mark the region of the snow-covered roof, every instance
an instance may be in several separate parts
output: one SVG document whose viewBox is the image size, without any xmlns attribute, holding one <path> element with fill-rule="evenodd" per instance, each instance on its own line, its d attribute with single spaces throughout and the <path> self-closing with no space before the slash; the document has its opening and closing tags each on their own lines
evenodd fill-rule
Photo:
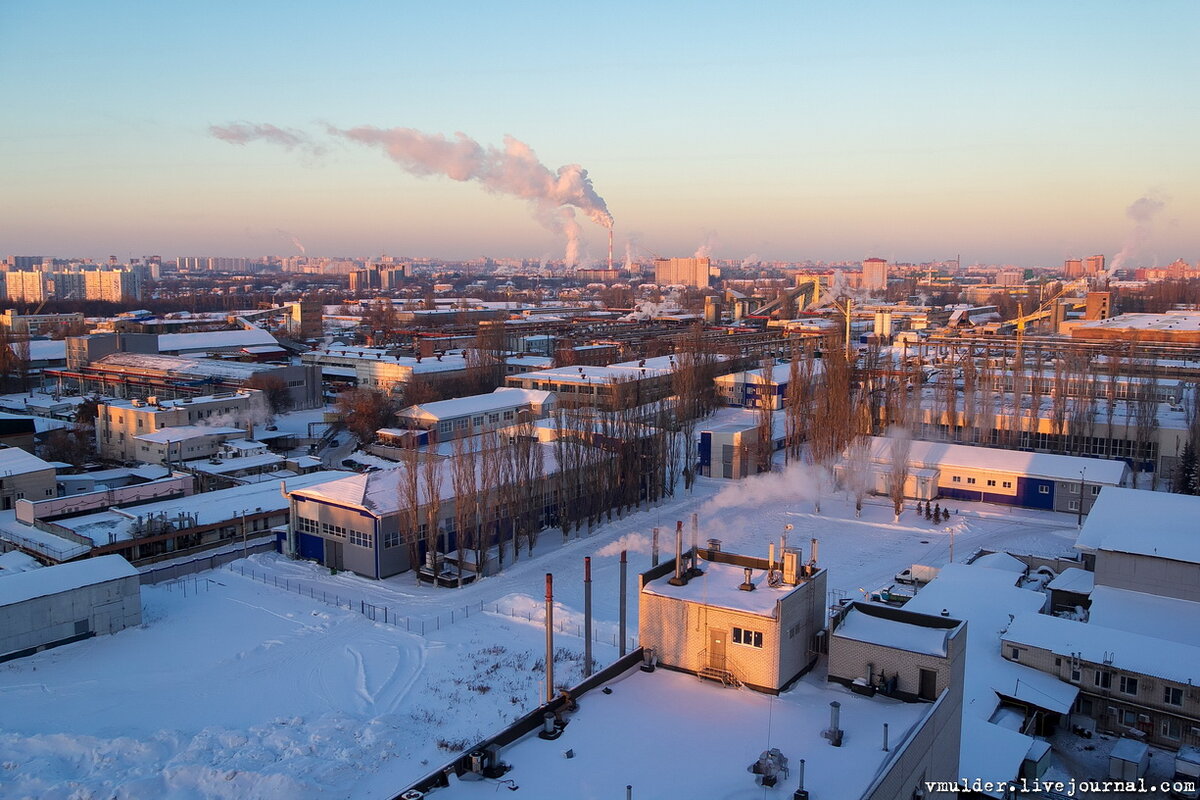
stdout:
<svg viewBox="0 0 1200 800">
<path fill-rule="evenodd" d="M 699 560 L 699 566 L 705 572 L 702 576 L 690 579 L 683 587 L 669 584 L 673 572 L 647 583 L 642 589 L 644 593 L 677 599 L 708 606 L 714 606 L 761 616 L 773 617 L 777 603 L 798 587 L 785 584 L 771 588 L 766 579 L 766 571 L 759 569 L 751 570 L 751 581 L 757 588 L 753 591 L 743 591 L 738 588 L 745 580 L 745 568 L 732 564 Z"/>
<path fill-rule="evenodd" d="M 395 467 L 367 473 L 348 475 L 344 472 L 320 473 L 328 476 L 318 485 L 308 485 L 294 492 L 289 481 L 289 491 L 296 496 L 362 510 L 377 516 L 383 516 L 398 512 L 404 503 L 402 482 L 407 472 L 407 467 Z M 441 475 L 441 500 L 454 498 L 453 465 L 451 459 L 439 458 L 436 465 Z M 553 474 L 557 469 L 554 444 L 536 443 L 541 450 L 543 475 Z M 428 488 L 423 465 L 418 480 L 418 502 L 423 505 L 427 502 Z M 473 459 L 477 483 L 482 477 L 482 460 Z"/>
<path fill-rule="evenodd" d="M 1082 594 L 1089 594 L 1093 591 L 1094 583 L 1094 572 L 1075 567 L 1070 567 L 1063 571 L 1048 584 L 1047 589 Z"/>
<path fill-rule="evenodd" d="M 136 440 L 155 443 L 174 443 L 216 435 L 230 435 L 245 434 L 244 429 L 228 427 L 192 425 L 173 426 L 133 436 Z"/>
<path fill-rule="evenodd" d="M 1186 644 L 1200 643 L 1200 603 L 1105 586 L 1096 586 L 1092 592 L 1088 620 L 1092 624 Z"/>
<path fill-rule="evenodd" d="M 28 357 L 31 362 L 48 361 L 66 361 L 66 340 L 29 340 L 28 345 Z M 10 348 L 14 348 L 16 344 L 10 344 Z"/>
<path fill-rule="evenodd" d="M 689 676 L 660 669 L 648 674 L 634 669 L 612 681 L 612 693 L 593 691 L 579 698 L 580 710 L 557 741 L 549 744 L 531 733 L 503 749 L 504 761 L 513 765 L 521 796 L 541 798 L 624 798 L 626 785 L 633 785 L 637 798 L 759 798 L 772 792 L 756 785 L 747 768 L 767 746 L 778 747 L 788 759 L 792 777 L 774 790 L 777 799 L 791 798 L 800 758 L 806 758 L 805 785 L 815 799 L 861 798 L 883 772 L 894 764 L 911 731 L 934 707 L 927 703 L 901 703 L 881 696 L 866 698 L 815 676 L 803 678 L 792 689 L 776 697 L 750 692 L 732 692 Z M 436 790 L 438 800 L 497 797 L 495 781 L 450 780 L 450 786 Z M 832 747 L 820 734 L 828 726 L 830 701 L 840 703 L 840 726 L 846 733 L 841 747 Z M 885 722 L 889 724 L 892 746 L 886 753 L 880 746 L 880 733 Z M 571 748 L 574 758 L 561 755 Z"/>
<path fill-rule="evenodd" d="M 221 458 L 218 463 L 214 463 L 209 459 L 198 459 L 185 462 L 187 468 L 196 472 L 215 475 L 227 474 L 246 469 L 253 469 L 267 467 L 282 463 L 285 459 L 281 456 L 273 453 L 258 453 L 234 458 Z"/>
<path fill-rule="evenodd" d="M 43 565 L 31 556 L 18 550 L 14 550 L 6 553 L 0 553 L 0 578 L 41 568 Z"/>
<path fill-rule="evenodd" d="M 1088 320 L 1077 323 L 1076 328 L 1107 330 L 1116 329 L 1136 329 L 1142 331 L 1200 331 L 1200 313 L 1192 311 L 1168 311 L 1164 313 L 1130 313 L 1122 314 L 1103 320 Z"/>
<path fill-rule="evenodd" d="M 1025 564 L 1008 553 L 1002 552 L 996 552 L 981 556 L 972 562 L 973 565 L 1023 574 L 1027 568 Z"/>
<path fill-rule="evenodd" d="M 201 351 L 208 350 L 231 349 L 256 346 L 278 346 L 278 342 L 272 334 L 260 328 L 184 333 L 159 334 L 158 347 L 160 352 Z"/>
<path fill-rule="evenodd" d="M 1017 615 L 1003 639 L 1007 642 L 1045 649 L 1057 655 L 1069 657 L 1074 654 L 1089 662 L 1110 664 L 1114 669 L 1128 671 L 1181 683 L 1200 683 L 1200 646 L 1161 639 L 1135 632 L 1035 613 Z"/>
<path fill-rule="evenodd" d="M 963 702 L 964 713 L 959 771 L 961 777 L 990 775 L 997 779 L 1014 777 L 1032 742 L 1031 737 L 989 723 L 1002 695 L 1062 714 L 1069 711 L 1078 693 L 1077 688 L 1032 667 L 1003 659 L 999 642 L 1011 615 L 1036 614 L 1044 606 L 1045 594 L 1015 586 L 1020 574 L 981 566 L 952 563 L 941 568 L 938 576 L 905 604 L 904 610 L 936 615 L 945 610 L 951 617 L 968 622 L 967 654 L 964 673 Z"/>
<path fill-rule="evenodd" d="M 944 657 L 948 654 L 948 640 L 956 629 L 929 627 L 868 614 L 853 606 L 847 613 L 833 635 L 837 637 L 922 654 Z"/>
<path fill-rule="evenodd" d="M 261 372 L 276 369 L 276 366 L 253 363 L 177 356 L 128 353 L 121 352 L 107 355 L 92 364 L 127 369 L 137 369 L 163 373 L 172 377 L 184 379 L 217 379 L 246 380 Z"/>
<path fill-rule="evenodd" d="M 49 469 L 53 469 L 52 465 L 40 458 L 16 447 L 2 447 L 0 451 L 0 475 L 20 475 Z"/>
<path fill-rule="evenodd" d="M 398 416 L 402 418 L 434 420 L 450 419 L 495 411 L 514 409 L 521 406 L 532 405 L 539 406 L 553 400 L 553 394 L 548 391 L 523 389 L 514 387 L 499 388 L 490 394 L 472 395 L 411 406 L 399 412 Z"/>
<path fill-rule="evenodd" d="M 1087 551 L 1103 550 L 1156 557 L 1192 563 L 1200 563 L 1200 538 L 1196 530 L 1196 522 L 1200 517 L 1200 496 L 1196 496 L 1105 486 L 1101 491 L 1088 515 L 1074 547 Z"/>
<path fill-rule="evenodd" d="M 119 555 L 113 554 L 21 573 L 7 577 L 0 582 L 0 607 L 6 606 L 83 587 L 138 575 L 137 570 Z"/>
<path fill-rule="evenodd" d="M 1030 452 L 915 440 L 910 442 L 907 462 L 928 468 L 981 470 L 1063 481 L 1080 481 L 1080 471 L 1085 471 L 1085 482 L 1092 485 L 1118 486 L 1123 482 L 1129 467 L 1122 461 Z M 880 463 L 890 463 L 893 439 L 889 437 L 871 437 L 871 460 Z"/>
</svg>

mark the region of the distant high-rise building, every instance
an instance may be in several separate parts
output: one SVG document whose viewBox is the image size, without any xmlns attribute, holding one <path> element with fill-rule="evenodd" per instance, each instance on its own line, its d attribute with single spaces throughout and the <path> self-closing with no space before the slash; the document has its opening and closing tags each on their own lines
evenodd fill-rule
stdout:
<svg viewBox="0 0 1200 800">
<path fill-rule="evenodd" d="M 42 256 L 10 256 L 8 260 L 10 270 L 17 271 L 27 271 L 39 269 L 46 257 Z"/>
<path fill-rule="evenodd" d="M 141 300 L 141 279 L 136 271 L 125 269 L 108 269 L 85 272 L 85 295 L 87 300 L 98 300 L 118 303 L 128 299 Z"/>
<path fill-rule="evenodd" d="M 1084 274 L 1091 276 L 1102 274 L 1105 270 L 1105 255 L 1094 255 L 1085 259 L 1084 270 Z"/>
<path fill-rule="evenodd" d="M 711 262 L 709 258 L 684 258 L 655 259 L 655 282 L 660 286 L 679 285 L 698 287 L 706 287 L 710 285 L 711 267 Z"/>
<path fill-rule="evenodd" d="M 59 272 L 51 272 L 48 276 L 51 283 L 49 290 L 57 300 L 81 300 L 86 298 L 86 288 L 85 273 L 81 271 L 63 271 Z"/>
<path fill-rule="evenodd" d="M 7 273 L 6 294 L 8 300 L 14 302 L 40 303 L 47 299 L 45 273 L 38 271 L 31 271 L 15 270 Z"/>
<path fill-rule="evenodd" d="M 888 263 L 885 259 L 877 258 L 867 258 L 862 263 L 863 287 L 869 290 L 879 290 L 886 289 L 888 278 Z"/>
<path fill-rule="evenodd" d="M 1077 278 L 1082 277 L 1084 273 L 1083 262 L 1079 259 L 1065 259 L 1063 271 L 1066 278 Z"/>
</svg>

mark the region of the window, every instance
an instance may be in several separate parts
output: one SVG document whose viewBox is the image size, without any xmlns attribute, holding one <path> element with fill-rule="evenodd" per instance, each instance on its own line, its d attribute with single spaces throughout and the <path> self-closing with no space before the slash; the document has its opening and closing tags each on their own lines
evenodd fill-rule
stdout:
<svg viewBox="0 0 1200 800">
<path fill-rule="evenodd" d="M 1080 489 L 1079 485 L 1074 483 L 1070 483 L 1070 492 L 1073 494 L 1078 494 Z"/>
<path fill-rule="evenodd" d="M 1160 733 L 1165 738 L 1176 740 L 1181 739 L 1181 724 L 1179 720 L 1174 718 L 1163 718 L 1160 724 Z"/>
<path fill-rule="evenodd" d="M 986 486 L 992 487 L 996 486 L 996 481 L 992 479 L 988 479 L 986 482 Z"/>
<path fill-rule="evenodd" d="M 1092 495 L 1098 495 L 1102 487 L 1098 485 L 1091 485 L 1090 490 Z"/>
<path fill-rule="evenodd" d="M 763 648 L 763 636 L 762 632 L 735 627 L 732 630 L 732 639 L 733 643 L 758 648 Z"/>
<path fill-rule="evenodd" d="M 1124 726 L 1132 728 L 1132 727 L 1136 726 L 1137 720 L 1137 716 L 1135 712 L 1130 710 L 1125 710 L 1121 712 L 1121 721 Z"/>
<path fill-rule="evenodd" d="M 952 477 L 952 482 L 956 483 L 960 483 L 961 481 L 961 477 L 956 475 Z"/>
<path fill-rule="evenodd" d="M 298 532 L 313 534 L 318 534 L 320 531 L 319 525 L 316 520 L 298 516 L 296 519 L 296 528 Z"/>
<path fill-rule="evenodd" d="M 390 531 L 384 533 L 384 548 L 393 548 L 398 546 L 400 541 L 399 532 L 397 531 Z"/>
<path fill-rule="evenodd" d="M 975 484 L 977 480 L 973 477 L 968 477 L 967 479 L 967 483 L 970 484 Z"/>
<path fill-rule="evenodd" d="M 500 419 L 499 413 L 490 413 L 488 416 L 488 423 L 493 424 L 498 423 Z"/>
<path fill-rule="evenodd" d="M 515 417 L 515 412 L 512 410 L 507 410 L 503 412 L 503 419 L 506 421 L 512 421 Z"/>
<path fill-rule="evenodd" d="M 1079 511 L 1079 500 L 1070 500 L 1068 504 L 1068 509 L 1071 511 Z"/>
<path fill-rule="evenodd" d="M 1049 486 L 1045 485 L 1041 485 L 1037 488 L 1040 494 L 1049 494 Z"/>
<path fill-rule="evenodd" d="M 1111 678 L 1112 676 L 1110 672 L 1095 669 L 1093 681 L 1095 686 L 1106 689 L 1111 688 Z"/>
<path fill-rule="evenodd" d="M 1163 699 L 1164 704 L 1176 706 L 1182 706 L 1182 689 L 1178 687 L 1164 686 Z"/>
<path fill-rule="evenodd" d="M 351 544 L 361 547 L 368 548 L 372 547 L 373 543 L 373 538 L 371 534 L 365 533 L 355 530 L 348 530 L 348 539 Z"/>
<path fill-rule="evenodd" d="M 1010 650 L 1010 656 L 1011 660 L 1015 661 L 1019 660 L 1020 653 L 1020 649 L 1013 646 Z"/>
<path fill-rule="evenodd" d="M 1012 484 L 1011 481 L 1003 481 L 1002 484 L 1002 488 L 1006 488 L 1007 489 L 1012 488 Z"/>
<path fill-rule="evenodd" d="M 443 421 L 438 423 L 438 429 L 439 433 L 447 433 L 451 432 L 452 428 L 452 421 Z"/>
<path fill-rule="evenodd" d="M 1136 695 L 1138 691 L 1138 679 L 1130 676 L 1121 675 L 1119 681 L 1119 687 L 1121 693 L 1129 695 Z"/>
</svg>

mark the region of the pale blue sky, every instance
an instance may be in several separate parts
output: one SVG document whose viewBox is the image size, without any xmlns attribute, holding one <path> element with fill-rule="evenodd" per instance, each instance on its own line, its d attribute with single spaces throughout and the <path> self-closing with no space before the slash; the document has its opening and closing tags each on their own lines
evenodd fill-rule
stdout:
<svg viewBox="0 0 1200 800">
<path fill-rule="evenodd" d="M 1125 207 L 1148 193 L 1165 201 L 1133 261 L 1147 264 L 1200 258 L 1200 90 L 1200 4 L 1193 2 L 608 3 L 498 3 L 10 2 L 0 4 L 0 255 L 290 254 L 292 233 L 313 253 L 560 257 L 563 242 L 534 222 L 523 202 L 440 177 L 414 178 L 375 150 L 323 138 L 321 125 L 407 127 L 498 144 L 507 133 L 529 144 L 547 166 L 582 163 L 614 215 L 619 253 L 630 236 L 657 254 L 689 254 L 708 239 L 717 258 L 856 259 L 869 255 L 917 261 L 962 255 L 965 261 L 1053 264 L 1068 256 L 1118 252 L 1134 233 Z M 260 122 L 309 131 L 330 147 L 317 159 L 258 142 L 236 147 L 208 136 L 210 124 Z M 585 222 L 585 253 L 598 258 L 607 246 L 602 230 Z"/>
</svg>

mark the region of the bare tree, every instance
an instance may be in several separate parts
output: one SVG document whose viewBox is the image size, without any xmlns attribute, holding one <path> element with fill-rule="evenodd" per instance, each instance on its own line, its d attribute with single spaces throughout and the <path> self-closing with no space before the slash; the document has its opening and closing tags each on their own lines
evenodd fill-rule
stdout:
<svg viewBox="0 0 1200 800">
<path fill-rule="evenodd" d="M 423 538 L 423 527 L 420 480 L 421 455 L 416 446 L 410 443 L 400 451 L 400 467 L 396 471 L 398 482 L 398 496 L 401 501 L 401 518 L 399 522 L 402 528 L 403 540 L 408 547 L 410 564 L 419 585 L 421 564 L 420 549 Z"/>
<path fill-rule="evenodd" d="M 426 556 L 430 559 L 433 572 L 435 587 L 442 568 L 442 553 L 439 544 L 439 539 L 443 531 L 440 517 L 443 482 L 442 459 L 429 451 L 423 461 L 421 488 L 425 502 L 426 522 L 425 537 Z"/>
<path fill-rule="evenodd" d="M 479 536 L 478 512 L 477 503 L 479 473 L 473 453 L 467 449 L 468 437 L 458 437 L 453 443 L 452 466 L 452 482 L 454 497 L 454 512 L 457 558 L 457 584 L 462 587 L 463 562 L 469 547 L 474 552 L 478 552 L 478 548 L 474 545 Z M 476 560 L 477 575 L 482 565 Z"/>
<path fill-rule="evenodd" d="M 764 358 L 760 367 L 761 379 L 758 386 L 758 392 L 756 458 L 756 467 L 758 472 L 771 472 L 774 452 L 774 434 L 773 430 L 775 399 L 773 372 L 774 358 Z"/>
</svg>

